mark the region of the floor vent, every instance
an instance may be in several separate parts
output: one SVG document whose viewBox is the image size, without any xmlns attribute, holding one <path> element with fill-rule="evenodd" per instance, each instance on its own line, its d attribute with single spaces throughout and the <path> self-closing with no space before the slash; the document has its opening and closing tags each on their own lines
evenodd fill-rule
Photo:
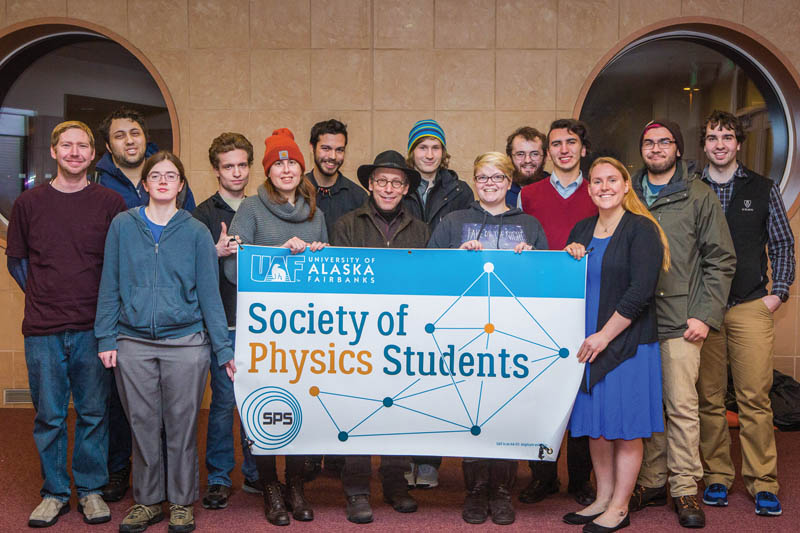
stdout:
<svg viewBox="0 0 800 533">
<path fill-rule="evenodd" d="M 32 403 L 30 389 L 4 389 L 4 403 L 7 405 L 11 404 L 15 404 Z"/>
</svg>

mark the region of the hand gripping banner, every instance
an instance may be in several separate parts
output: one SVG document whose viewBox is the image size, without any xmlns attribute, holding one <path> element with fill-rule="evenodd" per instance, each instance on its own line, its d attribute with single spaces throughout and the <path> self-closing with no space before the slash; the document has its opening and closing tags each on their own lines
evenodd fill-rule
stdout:
<svg viewBox="0 0 800 533">
<path fill-rule="evenodd" d="M 284 248 L 245 246 L 238 254 L 238 286 L 235 391 L 241 418 L 255 454 L 349 454 L 427 455 L 555 460 L 585 366 L 574 357 L 584 337 L 586 260 L 577 261 L 560 251 L 535 251 L 516 254 L 511 251 L 418 250 L 334 248 L 294 255 Z"/>
</svg>

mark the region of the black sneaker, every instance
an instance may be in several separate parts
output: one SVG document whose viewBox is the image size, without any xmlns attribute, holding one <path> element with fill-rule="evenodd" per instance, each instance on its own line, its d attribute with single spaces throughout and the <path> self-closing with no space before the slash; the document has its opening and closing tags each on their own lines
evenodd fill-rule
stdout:
<svg viewBox="0 0 800 533">
<path fill-rule="evenodd" d="M 109 474 L 109 482 L 102 488 L 102 497 L 105 502 L 116 502 L 122 499 L 128 491 L 131 468 L 129 466 L 121 470 Z"/>
<path fill-rule="evenodd" d="M 558 493 L 560 485 L 558 479 L 556 479 L 549 481 L 544 481 L 540 479 L 533 479 L 527 487 L 521 491 L 518 497 L 519 501 L 523 503 L 535 503 L 543 500 L 550 495 Z"/>
<path fill-rule="evenodd" d="M 578 504 L 586 507 L 592 504 L 596 499 L 596 492 L 590 480 L 588 480 L 575 486 L 568 486 L 568 494 L 570 494 Z"/>
<path fill-rule="evenodd" d="M 202 501 L 202 506 L 207 509 L 223 509 L 227 507 L 230 494 L 230 487 L 219 484 L 213 484 L 208 487 L 206 493 Z"/>
<path fill-rule="evenodd" d="M 258 495 L 263 494 L 263 487 L 260 480 L 255 480 L 245 479 L 242 486 L 242 491 L 251 494 L 256 494 Z"/>
</svg>

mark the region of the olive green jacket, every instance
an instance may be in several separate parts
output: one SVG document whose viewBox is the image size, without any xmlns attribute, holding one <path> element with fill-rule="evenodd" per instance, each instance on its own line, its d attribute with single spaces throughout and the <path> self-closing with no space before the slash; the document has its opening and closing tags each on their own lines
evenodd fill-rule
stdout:
<svg viewBox="0 0 800 533">
<path fill-rule="evenodd" d="M 686 329 L 688 318 L 697 318 L 715 330 L 720 328 L 736 266 L 736 257 L 726 218 L 718 198 L 709 186 L 702 182 L 699 174 L 688 170 L 685 162 L 679 159 L 674 175 L 649 208 L 667 236 L 671 257 L 671 265 L 668 272 L 661 272 L 656 291 L 656 302 L 659 336 L 661 340 L 681 337 Z M 636 193 L 645 204 L 643 189 L 644 167 L 634 174 L 631 181 Z"/>
</svg>

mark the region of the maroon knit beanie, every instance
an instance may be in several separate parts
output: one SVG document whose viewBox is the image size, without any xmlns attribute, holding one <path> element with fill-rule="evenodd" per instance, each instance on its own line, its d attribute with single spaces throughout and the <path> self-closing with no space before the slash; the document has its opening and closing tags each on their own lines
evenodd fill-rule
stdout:
<svg viewBox="0 0 800 533">
<path fill-rule="evenodd" d="M 675 122 L 664 119 L 657 119 L 648 123 L 642 131 L 639 142 L 640 150 L 644 136 L 648 130 L 659 127 L 664 127 L 672 134 L 675 140 L 677 149 L 680 154 L 677 158 L 680 160 L 684 153 L 684 142 L 680 126 Z"/>
<path fill-rule="evenodd" d="M 273 131 L 271 136 L 265 140 L 265 144 L 266 148 L 262 163 L 265 173 L 269 174 L 269 169 L 277 160 L 294 160 L 299 163 L 303 172 L 305 172 L 305 164 L 303 156 L 298 146 L 294 140 L 294 134 L 287 128 L 280 128 Z"/>
</svg>

